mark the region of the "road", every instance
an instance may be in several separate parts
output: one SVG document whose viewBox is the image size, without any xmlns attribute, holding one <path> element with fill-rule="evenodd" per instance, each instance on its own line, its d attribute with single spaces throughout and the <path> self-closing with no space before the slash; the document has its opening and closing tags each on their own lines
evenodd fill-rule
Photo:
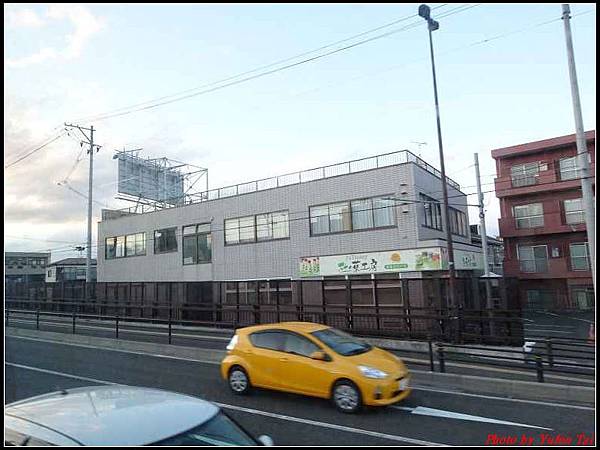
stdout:
<svg viewBox="0 0 600 450">
<path fill-rule="evenodd" d="M 168 357 L 162 357 L 32 339 L 7 336 L 5 340 L 5 403 L 55 390 L 93 384 L 114 383 L 155 387 L 199 396 L 217 403 L 252 433 L 270 435 L 280 445 L 482 445 L 494 438 L 532 438 L 538 445 L 542 436 L 567 436 L 576 439 L 581 432 L 590 437 L 595 428 L 594 408 L 442 392 L 430 389 L 414 391 L 406 401 L 392 407 L 367 410 L 357 415 L 347 415 L 337 412 L 328 401 L 260 390 L 245 397 L 233 395 L 219 375 L 218 365 Z"/>
<path fill-rule="evenodd" d="M 537 374 L 532 365 L 526 366 L 513 364 L 513 367 L 501 367 L 497 365 L 482 365 L 471 362 L 464 362 L 448 361 L 446 365 L 446 372 L 469 375 L 490 376 L 515 380 L 536 381 Z M 172 332 L 172 344 L 176 345 L 223 350 L 232 335 L 232 331 L 224 330 L 199 329 L 192 327 L 174 326 Z M 123 339 L 149 342 L 168 343 L 168 331 L 166 325 L 126 322 L 121 321 L 119 325 L 119 337 Z M 576 384 L 584 386 L 594 386 L 594 378 L 588 375 L 580 375 L 567 372 L 582 369 L 569 367 L 563 367 L 558 364 L 560 358 L 557 350 L 555 372 L 546 370 L 545 376 L 548 382 L 563 384 Z M 115 337 L 115 321 L 106 321 L 77 318 L 76 323 L 76 334 L 111 338 Z M 41 331 L 66 332 L 72 332 L 72 321 L 70 317 L 42 316 L 39 326 Z M 428 353 L 404 351 L 393 351 L 404 360 L 410 369 L 417 370 L 429 370 L 430 364 Z M 9 320 L 10 325 L 30 329 L 35 329 L 37 325 L 33 314 L 11 313 Z M 594 354 L 567 353 L 561 352 L 569 356 L 568 361 L 594 366 Z M 579 359 L 583 356 L 593 358 L 588 360 Z M 572 361 L 571 355 L 577 356 L 578 360 Z M 440 365 L 436 363 L 436 371 Z"/>
</svg>

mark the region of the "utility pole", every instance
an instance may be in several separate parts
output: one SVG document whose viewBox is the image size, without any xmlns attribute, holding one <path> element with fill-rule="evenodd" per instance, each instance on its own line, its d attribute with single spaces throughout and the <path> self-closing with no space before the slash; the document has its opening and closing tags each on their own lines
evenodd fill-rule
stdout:
<svg viewBox="0 0 600 450">
<path fill-rule="evenodd" d="M 445 171 L 444 157 L 442 141 L 440 118 L 435 67 L 433 46 L 432 39 L 432 31 L 439 29 L 439 23 L 430 17 L 430 9 L 427 5 L 423 4 L 419 6 L 418 14 L 426 20 L 428 24 L 431 63 L 432 69 L 435 106 L 436 112 L 438 141 L 440 161 L 440 169 L 442 181 L 442 186 L 444 213 L 444 218 L 446 229 L 446 235 L 448 255 L 449 287 L 449 291 L 448 300 L 451 307 L 460 306 L 455 304 L 455 269 L 452 234 L 450 227 L 447 182 Z"/>
<path fill-rule="evenodd" d="M 86 300 L 90 299 L 91 275 L 91 262 L 92 218 L 92 207 L 93 185 L 93 164 L 94 146 L 98 152 L 100 146 L 94 144 L 94 127 L 92 126 L 88 128 L 77 125 L 64 123 L 66 127 L 71 127 L 76 128 L 81 132 L 90 148 L 88 152 L 90 156 L 88 186 L 88 201 L 87 224 L 86 269 Z M 83 130 L 90 132 L 89 137 Z"/>
<path fill-rule="evenodd" d="M 489 277 L 488 252 L 487 237 L 485 222 L 484 201 L 484 197 L 481 189 L 479 165 L 478 158 L 478 154 L 474 152 L 474 162 L 476 173 L 478 200 L 480 224 L 480 232 L 482 241 L 482 245 L 484 264 L 484 279 L 486 291 L 486 307 L 491 310 L 493 307 L 490 282 Z"/>
<path fill-rule="evenodd" d="M 585 138 L 579 93 L 574 54 L 570 22 L 570 9 L 569 4 L 563 4 L 562 9 L 563 13 L 562 18 L 564 23 L 571 90 L 576 129 L 577 159 L 578 173 L 581 179 L 582 195 L 582 199 L 584 206 L 586 228 L 587 234 L 593 285 L 595 290 L 596 286 L 595 271 L 595 214 L 594 199 L 591 176 L 588 159 L 587 143 Z"/>
</svg>

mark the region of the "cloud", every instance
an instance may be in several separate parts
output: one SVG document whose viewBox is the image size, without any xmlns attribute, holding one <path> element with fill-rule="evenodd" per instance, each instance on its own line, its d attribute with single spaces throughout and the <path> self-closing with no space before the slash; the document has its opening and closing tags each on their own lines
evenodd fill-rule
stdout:
<svg viewBox="0 0 600 450">
<path fill-rule="evenodd" d="M 43 19 L 38 16 L 36 12 L 30 9 L 21 9 L 19 10 L 8 10 L 6 14 L 5 21 L 6 26 L 10 28 L 19 28 L 24 27 L 33 28 L 42 26 L 44 23 Z"/>
<path fill-rule="evenodd" d="M 74 31 L 65 37 L 68 46 L 60 50 L 49 47 L 44 47 L 34 54 L 18 58 L 7 58 L 4 63 L 11 68 L 21 68 L 51 60 L 60 59 L 68 60 L 79 57 L 82 53 L 85 46 L 92 37 L 104 29 L 106 24 L 104 19 L 95 16 L 85 7 L 81 5 L 60 4 L 48 6 L 46 17 L 51 20 L 61 20 L 66 19 L 70 21 L 74 27 Z M 40 26 L 46 24 L 32 10 L 20 10 L 18 11 L 11 11 L 12 15 L 8 18 L 8 22 L 14 24 L 31 24 L 27 26 Z"/>
</svg>

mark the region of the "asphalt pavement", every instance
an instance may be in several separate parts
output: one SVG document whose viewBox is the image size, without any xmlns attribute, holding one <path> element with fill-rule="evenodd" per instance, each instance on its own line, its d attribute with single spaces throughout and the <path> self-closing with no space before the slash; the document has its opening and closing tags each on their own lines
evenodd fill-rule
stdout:
<svg viewBox="0 0 600 450">
<path fill-rule="evenodd" d="M 446 361 L 446 372 L 466 375 L 487 376 L 515 380 L 536 381 L 537 375 L 534 365 L 511 363 L 510 367 L 494 364 L 482 365 L 467 361 Z M 197 347 L 224 351 L 229 340 L 234 333 L 230 330 L 200 329 L 193 327 L 175 325 L 172 329 L 171 343 L 178 346 Z M 166 325 L 121 321 L 119 325 L 119 338 L 136 341 L 164 343 L 168 343 L 168 330 Z M 76 318 L 75 334 L 109 338 L 116 337 L 114 321 L 106 321 Z M 594 377 L 569 373 L 582 369 L 557 365 L 554 372 L 546 371 L 545 376 L 548 382 L 562 384 L 594 386 Z M 68 317 L 42 316 L 39 325 L 39 330 L 57 332 L 73 332 L 72 319 Z M 425 353 L 394 349 L 394 353 L 403 358 L 409 368 L 415 370 L 430 370 L 429 355 Z M 34 330 L 37 326 L 34 315 L 17 313 L 9 315 L 9 325 Z M 595 359 L 588 360 L 577 360 L 571 362 L 594 365 Z M 436 355 L 435 370 L 440 371 Z M 578 353 L 577 358 L 584 356 Z"/>
<path fill-rule="evenodd" d="M 250 396 L 240 397 L 231 393 L 225 381 L 220 378 L 218 365 L 175 358 L 169 358 L 46 341 L 6 336 L 5 341 L 5 403 L 60 389 L 93 384 L 114 383 L 155 387 L 195 395 L 216 402 L 253 434 L 268 434 L 280 445 L 335 445 L 340 446 L 373 445 L 484 445 L 498 440 L 531 438 L 538 446 L 544 437 L 569 436 L 575 444 L 579 434 L 590 436 L 595 430 L 595 408 L 544 402 L 535 402 L 442 392 L 432 389 L 414 390 L 407 400 L 391 407 L 366 410 L 356 415 L 348 415 L 337 412 L 329 401 L 263 390 L 254 390 Z"/>
</svg>

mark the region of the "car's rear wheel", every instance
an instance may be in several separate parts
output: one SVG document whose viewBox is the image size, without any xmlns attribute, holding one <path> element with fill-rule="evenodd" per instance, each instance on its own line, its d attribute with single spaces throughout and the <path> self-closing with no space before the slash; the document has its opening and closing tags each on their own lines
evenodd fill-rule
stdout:
<svg viewBox="0 0 600 450">
<path fill-rule="evenodd" d="M 355 384 L 348 380 L 341 380 L 336 382 L 332 390 L 332 401 L 338 410 L 345 413 L 355 413 L 362 407 L 362 401 L 360 392 Z"/>
<path fill-rule="evenodd" d="M 250 389 L 250 381 L 248 376 L 245 370 L 239 366 L 235 366 L 230 370 L 228 378 L 229 386 L 232 391 L 236 394 L 241 395 L 248 393 Z"/>
</svg>

